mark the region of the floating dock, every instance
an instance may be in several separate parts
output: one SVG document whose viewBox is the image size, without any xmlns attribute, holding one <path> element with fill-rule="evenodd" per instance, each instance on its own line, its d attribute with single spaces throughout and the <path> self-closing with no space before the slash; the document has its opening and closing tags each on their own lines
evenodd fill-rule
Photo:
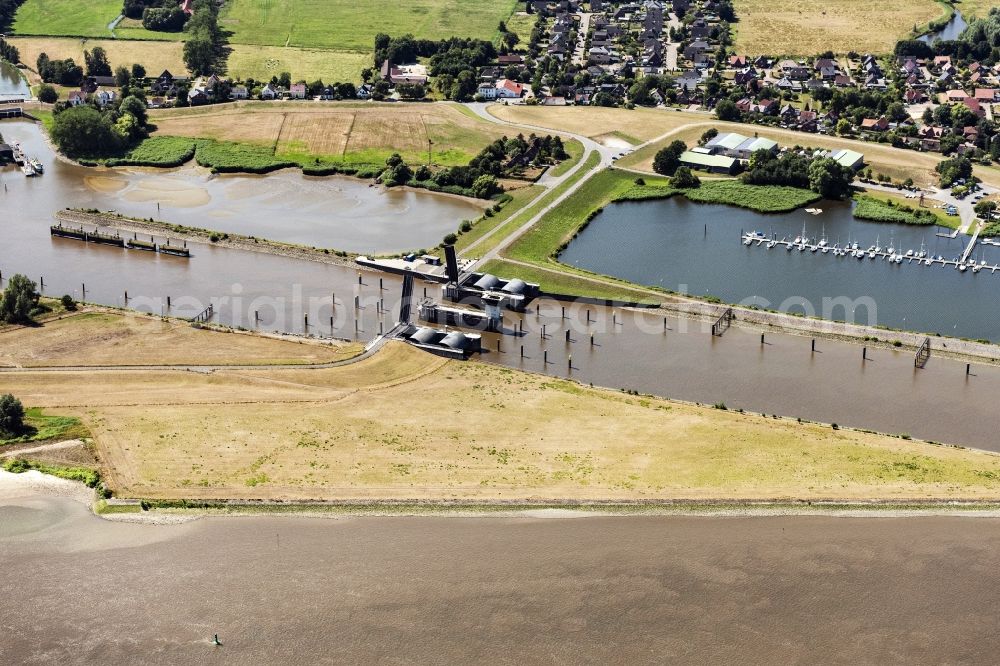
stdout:
<svg viewBox="0 0 1000 666">
<path fill-rule="evenodd" d="M 897 264 L 914 263 L 929 266 L 935 265 L 955 268 L 962 272 L 970 269 L 974 274 L 985 270 L 995 274 L 1000 268 L 1000 264 L 988 265 L 985 261 L 977 262 L 968 259 L 974 240 L 964 252 L 961 258 L 946 259 L 940 255 L 933 257 L 923 252 L 915 252 L 911 250 L 891 253 L 885 250 L 877 251 L 871 248 L 849 248 L 829 245 L 822 241 L 817 242 L 799 239 L 793 240 L 769 238 L 758 232 L 750 232 L 741 234 L 742 243 L 746 246 L 764 246 L 768 249 L 781 248 L 787 251 L 794 251 L 827 254 L 838 257 L 850 257 L 858 260 L 881 259 Z"/>
<path fill-rule="evenodd" d="M 116 230 L 114 234 L 102 232 L 97 229 L 89 231 L 81 227 L 77 228 L 66 226 L 59 224 L 50 226 L 50 232 L 52 236 L 130 249 L 190 258 L 190 250 L 185 246 L 173 246 L 169 244 L 156 244 L 151 238 L 150 242 L 138 240 L 137 237 L 130 239 L 122 237 Z"/>
</svg>

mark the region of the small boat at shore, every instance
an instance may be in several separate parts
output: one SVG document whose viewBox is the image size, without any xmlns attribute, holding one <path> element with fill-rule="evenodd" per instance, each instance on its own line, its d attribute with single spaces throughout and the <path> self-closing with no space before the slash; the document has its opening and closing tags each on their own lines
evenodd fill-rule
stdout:
<svg viewBox="0 0 1000 666">
<path fill-rule="evenodd" d="M 32 177 L 37 175 L 33 167 L 26 160 L 21 169 L 23 174 L 27 177 Z"/>
<path fill-rule="evenodd" d="M 34 158 L 29 158 L 28 162 L 37 174 L 44 174 L 44 166 L 39 160 Z"/>
</svg>

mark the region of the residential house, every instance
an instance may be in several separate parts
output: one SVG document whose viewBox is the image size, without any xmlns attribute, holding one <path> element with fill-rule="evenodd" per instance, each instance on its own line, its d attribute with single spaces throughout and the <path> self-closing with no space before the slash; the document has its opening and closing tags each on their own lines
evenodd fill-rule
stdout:
<svg viewBox="0 0 1000 666">
<path fill-rule="evenodd" d="M 860 126 L 861 131 L 866 132 L 881 132 L 886 131 L 889 127 L 889 122 L 884 116 L 877 119 L 866 118 L 862 122 Z"/>
<path fill-rule="evenodd" d="M 67 97 L 67 101 L 70 106 L 79 106 L 86 103 L 86 94 L 81 91 L 71 91 Z"/>
<path fill-rule="evenodd" d="M 234 100 L 245 100 L 249 98 L 249 92 L 248 88 L 244 85 L 238 85 L 232 87 L 230 91 L 230 98 Z"/>
<path fill-rule="evenodd" d="M 268 82 L 261 91 L 260 96 L 261 100 L 273 100 L 280 97 L 280 90 L 275 84 Z"/>
<path fill-rule="evenodd" d="M 289 99 L 306 99 L 307 88 L 304 83 L 297 83 L 291 85 L 289 89 Z"/>
<path fill-rule="evenodd" d="M 499 99 L 520 99 L 525 93 L 525 89 L 523 85 L 514 81 L 507 79 L 502 79 L 497 81 L 495 86 L 497 91 L 496 96 Z"/>
</svg>

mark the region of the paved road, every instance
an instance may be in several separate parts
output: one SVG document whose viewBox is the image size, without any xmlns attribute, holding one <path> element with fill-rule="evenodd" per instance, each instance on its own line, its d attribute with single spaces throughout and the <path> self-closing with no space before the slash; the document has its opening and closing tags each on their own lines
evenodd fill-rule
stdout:
<svg viewBox="0 0 1000 666">
<path fill-rule="evenodd" d="M 484 254 L 477 263 L 480 264 L 497 257 L 516 239 L 538 222 L 544 215 L 571 196 L 592 175 L 612 165 L 614 156 L 620 151 L 602 145 L 583 135 L 559 130 L 559 134 L 570 137 L 580 142 L 584 148 L 584 152 L 577 164 L 562 176 L 549 178 L 542 184 L 549 189 L 553 189 L 574 176 L 583 169 L 587 160 L 594 151 L 598 152 L 601 158 L 598 164 L 589 170 L 581 179 L 525 222 L 495 247 Z M 485 103 L 476 103 L 468 105 L 478 116 L 490 122 L 521 130 L 546 133 L 553 133 L 552 129 L 533 125 L 513 123 L 502 120 L 489 113 Z M 500 227 L 468 247 L 466 253 L 471 251 L 486 239 L 498 232 Z M 527 205 L 524 210 L 531 208 Z M 469 266 L 472 271 L 474 266 Z"/>
<path fill-rule="evenodd" d="M 600 161 L 579 179 L 576 183 L 522 224 L 493 249 L 485 253 L 469 270 L 491 259 L 498 258 L 504 250 L 540 220 L 544 215 L 563 202 L 580 188 L 590 177 L 602 170 L 614 166 L 614 158 L 622 153 L 621 149 L 605 146 L 584 135 L 534 125 L 508 122 L 494 116 L 488 112 L 489 103 L 475 103 L 466 105 L 479 116 L 487 121 L 520 130 L 525 130 L 540 133 L 551 133 L 555 131 L 564 136 L 568 136 L 580 142 L 584 148 L 584 152 L 577 164 L 562 176 L 540 180 L 538 183 L 550 189 L 557 187 L 565 181 L 573 177 L 581 170 L 592 153 L 596 151 L 600 156 Z M 685 128 L 677 128 L 634 147 L 628 150 L 633 152 L 660 141 Z M 467 255 L 485 241 L 500 231 L 502 225 L 466 248 Z M 530 209 L 532 205 L 528 205 L 511 220 L 516 218 Z M 544 196 L 544 191 L 539 197 Z"/>
<path fill-rule="evenodd" d="M 664 66 L 667 71 L 676 71 L 677 68 L 679 44 L 670 40 L 668 31 L 672 28 L 679 29 L 683 25 L 675 13 L 668 13 L 669 18 L 667 22 L 668 37 L 665 52 Z"/>
<path fill-rule="evenodd" d="M 574 64 L 582 66 L 586 65 L 588 59 L 588 55 L 585 48 L 586 43 L 586 39 L 589 33 L 590 24 L 592 13 L 580 13 L 580 24 L 578 34 L 578 41 L 575 47 L 573 58 Z"/>
</svg>

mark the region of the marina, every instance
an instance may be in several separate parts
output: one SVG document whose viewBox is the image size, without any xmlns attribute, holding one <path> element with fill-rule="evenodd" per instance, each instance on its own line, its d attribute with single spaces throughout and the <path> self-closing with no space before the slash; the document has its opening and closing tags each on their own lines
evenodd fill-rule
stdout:
<svg viewBox="0 0 1000 666">
<path fill-rule="evenodd" d="M 824 213 L 815 217 L 804 210 L 768 215 L 724 205 L 698 204 L 677 198 L 659 201 L 623 202 L 607 205 L 558 257 L 565 265 L 698 297 L 716 297 L 724 302 L 832 320 L 973 339 L 1000 340 L 996 314 L 1000 309 L 1000 290 L 994 280 L 982 279 L 978 274 L 1000 275 L 1000 246 L 980 242 L 935 225 L 898 225 L 869 222 L 854 218 L 850 202 L 825 201 L 817 205 Z M 758 230 L 758 237 L 750 239 L 752 249 L 745 246 L 749 230 Z M 834 255 L 836 259 L 818 261 L 814 254 Z M 870 259 L 872 245 L 880 249 Z M 852 253 L 863 250 L 864 260 Z M 774 241 L 771 251 L 764 251 Z"/>
<path fill-rule="evenodd" d="M 750 247 L 763 247 L 769 250 L 777 247 L 789 251 L 818 253 L 838 257 L 849 257 L 861 260 L 883 260 L 896 265 L 905 263 L 923 266 L 936 266 L 952 267 L 962 272 L 970 270 L 974 273 L 985 271 L 993 274 L 1000 269 L 1000 264 L 987 264 L 985 260 L 978 261 L 969 258 L 976 245 L 976 237 L 972 239 L 962 256 L 951 259 L 940 256 L 929 256 L 923 245 L 919 250 L 907 249 L 883 248 L 879 245 L 872 245 L 866 248 L 859 247 L 858 243 L 842 246 L 838 243 L 831 246 L 826 238 L 812 239 L 800 235 L 790 240 L 786 237 L 778 239 L 758 231 L 741 234 L 743 245 Z"/>
</svg>

